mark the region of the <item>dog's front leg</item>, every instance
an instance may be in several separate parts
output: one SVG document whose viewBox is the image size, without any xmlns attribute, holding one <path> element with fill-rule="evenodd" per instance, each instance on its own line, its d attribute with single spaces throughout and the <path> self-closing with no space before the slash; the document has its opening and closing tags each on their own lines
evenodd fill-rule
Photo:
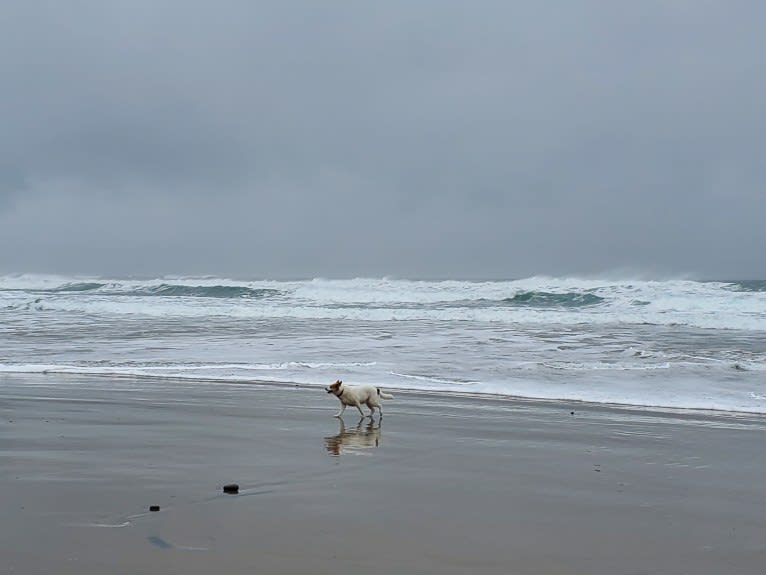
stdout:
<svg viewBox="0 0 766 575">
<path fill-rule="evenodd" d="M 362 410 L 361 405 L 358 401 L 355 405 L 357 408 L 359 412 L 361 417 L 364 418 L 365 416 L 364 412 Z"/>
<path fill-rule="evenodd" d="M 346 408 L 346 404 L 342 403 L 341 402 L 341 407 L 340 411 L 336 414 L 333 417 L 340 418 L 344 412 Z"/>
</svg>

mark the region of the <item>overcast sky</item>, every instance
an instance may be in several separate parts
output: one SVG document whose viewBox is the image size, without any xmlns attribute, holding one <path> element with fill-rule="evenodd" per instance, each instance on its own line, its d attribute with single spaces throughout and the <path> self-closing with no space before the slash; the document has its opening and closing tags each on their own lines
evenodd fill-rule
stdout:
<svg viewBox="0 0 766 575">
<path fill-rule="evenodd" d="M 23 0 L 0 3 L 0 272 L 87 273 L 114 275 L 211 274 L 244 277 L 333 277 L 366 276 L 487 278 L 604 273 L 694 274 L 710 278 L 766 278 L 766 2 L 692 0 L 479 2 L 435 0 L 235 2 Z"/>
</svg>

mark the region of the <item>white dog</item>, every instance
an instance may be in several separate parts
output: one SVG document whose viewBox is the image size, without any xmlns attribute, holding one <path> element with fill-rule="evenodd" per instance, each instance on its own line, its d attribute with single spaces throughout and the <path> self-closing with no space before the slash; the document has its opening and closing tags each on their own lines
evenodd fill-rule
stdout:
<svg viewBox="0 0 766 575">
<path fill-rule="evenodd" d="M 371 385 L 361 385 L 357 386 L 345 385 L 339 379 L 335 383 L 325 388 L 327 392 L 335 395 L 341 403 L 341 409 L 334 417 L 341 417 L 347 406 L 356 406 L 361 416 L 366 417 L 361 408 L 362 403 L 370 409 L 370 413 L 369 417 L 373 418 L 375 407 L 382 418 L 382 412 L 380 403 L 380 399 L 393 399 L 393 395 L 382 392 L 381 389 Z"/>
</svg>

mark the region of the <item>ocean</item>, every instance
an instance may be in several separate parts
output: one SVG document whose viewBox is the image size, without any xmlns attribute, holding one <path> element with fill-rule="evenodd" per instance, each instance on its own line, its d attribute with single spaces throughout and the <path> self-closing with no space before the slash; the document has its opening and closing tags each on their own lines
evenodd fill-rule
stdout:
<svg viewBox="0 0 766 575">
<path fill-rule="evenodd" d="M 276 382 L 325 385 L 338 379 L 396 389 L 570 400 L 637 406 L 766 413 L 766 281 L 613 280 L 537 277 L 508 281 L 416 281 L 396 279 L 317 279 L 297 281 L 243 281 L 210 277 L 165 277 L 157 279 L 129 279 L 35 275 L 0 275 L 0 373 L 80 374 L 237 383 Z"/>
</svg>

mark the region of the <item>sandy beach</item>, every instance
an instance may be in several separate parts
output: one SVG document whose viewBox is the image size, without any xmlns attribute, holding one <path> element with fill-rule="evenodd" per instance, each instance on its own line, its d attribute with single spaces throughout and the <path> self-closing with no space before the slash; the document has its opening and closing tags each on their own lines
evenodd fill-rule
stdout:
<svg viewBox="0 0 766 575">
<path fill-rule="evenodd" d="M 0 489 L 3 513 L 0 522 L 0 573 L 27 574 L 390 573 L 639 574 L 757 574 L 766 560 L 766 461 L 762 454 L 766 418 L 715 413 L 654 412 L 584 404 L 401 393 L 385 404 L 383 423 L 363 421 L 349 411 L 343 424 L 332 417 L 338 406 L 334 398 L 315 388 L 50 375 L 1 375 L 0 380 Z M 226 483 L 240 484 L 238 496 L 221 493 Z"/>
</svg>

